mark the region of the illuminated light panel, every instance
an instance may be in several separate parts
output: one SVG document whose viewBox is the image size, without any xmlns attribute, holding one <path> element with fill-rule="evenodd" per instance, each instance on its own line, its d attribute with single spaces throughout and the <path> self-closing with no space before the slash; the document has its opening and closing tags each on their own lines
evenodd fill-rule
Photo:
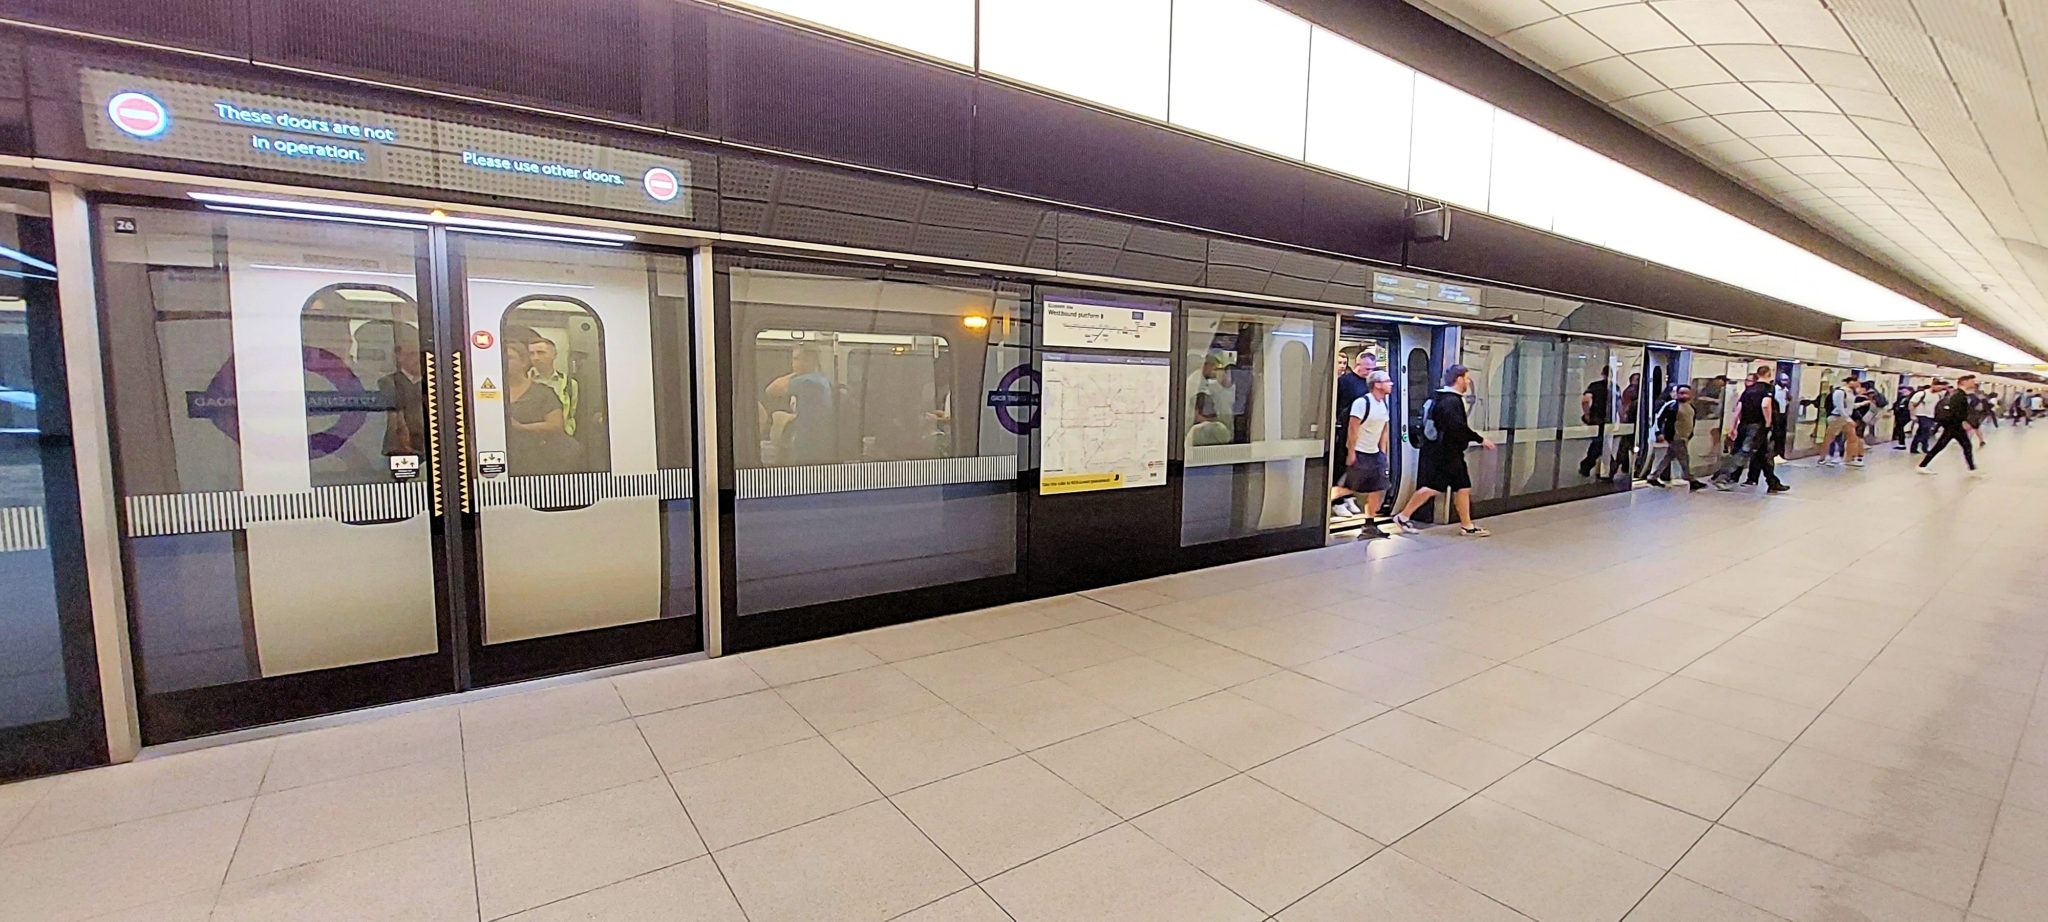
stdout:
<svg viewBox="0 0 2048 922">
<path fill-rule="evenodd" d="M 1295 159 L 1304 157 L 1311 30 L 1306 22 L 1258 0 L 1174 0 L 1169 110 L 1174 124 Z"/>
<path fill-rule="evenodd" d="M 1168 88 L 1171 0 L 982 0 L 981 7 L 981 69 L 1085 100 L 1162 121 L 1168 120 Z"/>
</svg>

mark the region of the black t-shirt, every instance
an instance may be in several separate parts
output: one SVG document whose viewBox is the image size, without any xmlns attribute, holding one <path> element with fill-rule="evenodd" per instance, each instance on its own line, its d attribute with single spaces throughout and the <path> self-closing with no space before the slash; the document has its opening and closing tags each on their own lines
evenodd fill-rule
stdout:
<svg viewBox="0 0 2048 922">
<path fill-rule="evenodd" d="M 1591 397 L 1590 407 L 1584 411 L 1583 422 L 1589 425 L 1608 423 L 1611 406 L 1611 383 L 1604 379 L 1597 379 L 1588 385 L 1583 394 Z"/>
<path fill-rule="evenodd" d="M 1369 380 L 1347 369 L 1338 379 L 1336 409 L 1337 426 L 1336 433 L 1340 439 L 1344 436 L 1349 416 L 1349 409 L 1358 398 L 1364 396 L 1371 389 Z"/>
<path fill-rule="evenodd" d="M 1761 426 L 1767 424 L 1763 408 L 1765 400 L 1772 401 L 1775 405 L 1775 385 L 1760 381 L 1747 387 L 1739 399 L 1740 414 L 1738 420 L 1738 426 L 1756 425 Z M 1782 413 L 1783 408 L 1773 406 L 1773 414 Z"/>
</svg>

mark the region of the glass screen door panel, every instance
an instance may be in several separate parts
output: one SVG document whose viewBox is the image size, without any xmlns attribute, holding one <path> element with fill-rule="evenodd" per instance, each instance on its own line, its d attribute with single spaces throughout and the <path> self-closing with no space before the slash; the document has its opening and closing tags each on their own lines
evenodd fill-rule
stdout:
<svg viewBox="0 0 2048 922">
<path fill-rule="evenodd" d="M 564 244 L 512 242 L 452 236 L 469 335 L 465 392 L 469 412 L 470 468 L 478 530 L 481 643 L 488 647 L 696 615 L 696 567 L 687 358 L 688 261 L 679 256 Z M 671 630 L 667 648 L 649 647 L 643 653 L 686 652 Z"/>
<path fill-rule="evenodd" d="M 444 651 L 430 492 L 434 459 L 427 438 L 425 352 L 431 348 L 431 325 L 421 307 L 427 235 L 413 230 L 105 204 L 96 213 L 116 453 L 145 738 L 147 742 L 334 708 L 306 704 L 317 698 L 339 707 L 452 688 L 452 676 L 432 662 Z M 290 694 L 246 687 L 289 679 Z"/>
<path fill-rule="evenodd" d="M 1183 452 L 1181 544 L 1187 546 L 1318 524 L 1316 510 L 1327 498 L 1329 431 L 1322 419 L 1335 418 L 1324 395 L 1332 378 L 1334 326 L 1328 319 L 1190 302 L 1183 305 L 1184 343 L 1177 372 L 1182 378 Z"/>
<path fill-rule="evenodd" d="M 0 594 L 6 601 L 0 608 L 0 781 L 103 762 L 106 753 L 90 615 L 85 599 L 83 554 L 58 303 L 54 243 L 47 196 L 40 190 L 0 186 Z"/>
</svg>

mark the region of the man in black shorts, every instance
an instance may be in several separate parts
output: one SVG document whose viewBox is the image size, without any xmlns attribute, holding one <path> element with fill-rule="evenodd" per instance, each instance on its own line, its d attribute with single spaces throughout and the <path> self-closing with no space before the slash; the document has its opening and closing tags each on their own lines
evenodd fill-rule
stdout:
<svg viewBox="0 0 2048 922">
<path fill-rule="evenodd" d="M 1345 441 L 1347 468 L 1341 488 L 1353 497 L 1365 496 L 1364 514 L 1377 516 L 1386 491 L 1391 487 L 1387 457 L 1391 446 L 1391 376 L 1384 371 L 1373 371 L 1368 378 L 1371 389 L 1349 407 Z M 1361 533 L 1367 538 L 1385 537 L 1376 524 L 1368 520 Z"/>
<path fill-rule="evenodd" d="M 1340 355 L 1340 366 L 1337 377 L 1336 418 L 1333 433 L 1338 450 L 1333 453 L 1331 502 L 1332 516 L 1364 514 L 1344 486 L 1348 463 L 1347 453 L 1342 449 L 1346 441 L 1350 407 L 1370 390 L 1368 379 L 1376 369 L 1376 361 L 1369 349 L 1362 348 L 1349 356 Z"/>
<path fill-rule="evenodd" d="M 1767 492 L 1773 494 L 1788 492 L 1790 488 L 1778 479 L 1771 453 L 1771 433 L 1775 419 L 1783 410 L 1777 406 L 1776 388 L 1772 381 L 1770 366 L 1759 366 L 1753 383 L 1749 384 L 1739 398 L 1737 427 L 1732 450 L 1711 480 L 1715 488 L 1724 491 L 1732 489 L 1734 482 L 1754 460 L 1761 459 L 1760 473 L 1768 485 Z"/>
<path fill-rule="evenodd" d="M 1444 372 L 1445 385 L 1432 395 L 1422 428 L 1418 459 L 1417 488 L 1406 508 L 1394 518 L 1394 523 L 1406 532 L 1419 530 L 1410 517 L 1427 502 L 1444 493 L 1451 493 L 1461 525 L 1461 534 L 1472 537 L 1488 537 L 1491 533 L 1472 522 L 1470 496 L 1472 483 L 1464 454 L 1474 443 L 1492 451 L 1496 445 L 1471 429 L 1468 424 L 1465 397 L 1471 386 L 1469 371 L 1464 365 L 1453 365 Z"/>
</svg>

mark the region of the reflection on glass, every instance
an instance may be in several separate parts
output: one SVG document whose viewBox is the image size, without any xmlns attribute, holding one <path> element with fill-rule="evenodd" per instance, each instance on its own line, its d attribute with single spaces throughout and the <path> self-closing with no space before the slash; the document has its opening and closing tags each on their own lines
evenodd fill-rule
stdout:
<svg viewBox="0 0 2048 922">
<path fill-rule="evenodd" d="M 471 451 L 504 453 L 505 470 L 485 475 L 477 458 L 484 643 L 494 645 L 674 618 L 695 612 L 694 508 L 686 486 L 691 481 L 687 269 L 682 258 L 649 251 L 464 238 L 456 248 L 471 324 L 497 334 L 472 341 L 469 355 L 474 381 L 502 380 L 497 393 L 471 390 L 478 424 Z"/>
<path fill-rule="evenodd" d="M 735 557 L 740 613 L 747 615 L 1012 574 L 1017 571 L 1017 477 L 1037 414 L 1037 377 L 1031 361 L 1028 290 L 995 282 L 905 275 L 831 264 L 752 258 L 722 263 L 730 303 L 733 435 L 736 458 Z"/>
<path fill-rule="evenodd" d="M 763 463 L 777 466 L 950 457 L 957 449 L 952 433 L 952 344 L 945 335 L 867 333 L 841 330 L 772 329 L 760 331 L 755 338 L 755 376 L 769 378 L 759 388 L 757 420 L 766 437 L 758 442 Z"/>
<path fill-rule="evenodd" d="M 1562 379 L 1565 344 L 1552 336 L 1528 335 L 1518 338 L 1514 354 L 1511 426 L 1515 441 L 1508 484 L 1508 495 L 1523 495 L 1546 492 L 1559 486 L 1560 430 L 1569 418 L 1576 419 L 1578 390 L 1567 388 Z"/>
<path fill-rule="evenodd" d="M 603 326 L 590 306 L 574 299 L 535 295 L 516 302 L 504 315 L 499 336 L 503 350 L 507 465 L 512 475 L 602 472 L 610 469 L 609 419 L 606 408 Z"/>
<path fill-rule="evenodd" d="M 108 385 L 126 527 L 127 577 L 145 695 L 433 653 L 439 641 L 424 474 L 398 476 L 392 458 L 427 453 L 418 277 L 424 233 L 311 220 L 274 219 L 109 205 L 99 211 L 104 335 L 111 355 Z M 244 517 L 233 512 L 260 503 L 278 512 Z"/>
<path fill-rule="evenodd" d="M 324 288 L 309 297 L 300 314 L 301 350 L 306 392 L 306 432 L 314 487 L 386 482 L 391 479 L 389 457 L 409 455 L 424 461 L 427 450 L 424 410 L 424 388 L 417 303 L 408 294 L 387 286 L 344 282 Z"/>
<path fill-rule="evenodd" d="M 1503 496 L 1503 478 L 1506 471 L 1514 470 L 1517 445 L 1508 437 L 1517 409 L 1514 367 L 1519 336 L 1472 328 L 1461 335 L 1461 363 L 1467 366 L 1471 376 L 1471 390 L 1468 396 L 1468 421 L 1472 428 L 1501 446 L 1496 452 L 1473 452 L 1467 456 L 1473 481 L 1472 500 L 1478 502 Z"/>
<path fill-rule="evenodd" d="M 1185 349 L 1182 355 L 1184 455 L 1182 545 L 1189 545 L 1301 526 L 1313 520 L 1327 490 L 1327 459 L 1322 422 L 1333 371 L 1324 355 L 1335 328 L 1326 320 L 1191 304 L 1184 307 Z"/>
<path fill-rule="evenodd" d="M 1727 355 L 1695 354 L 1692 370 L 1696 419 L 1694 440 L 1691 445 L 1691 459 L 1696 467 L 1710 471 L 1718 465 L 1724 442 L 1724 423 L 1742 390 L 1743 362 Z"/>
<path fill-rule="evenodd" d="M 53 417 L 63 406 L 63 401 L 40 399 L 43 388 L 63 386 L 50 349 L 56 345 L 55 267 L 49 254 L 30 255 L 45 245 L 24 240 L 25 232 L 44 242 L 48 239 L 47 201 L 40 193 L 0 187 L 0 294 L 0 525 L 0 590 L 7 600 L 0 608 L 0 729 L 39 724 L 71 717 L 63 648 L 45 506 L 45 482 L 62 483 L 71 477 L 67 425 Z M 15 761 L 7 756 L 34 754 L 0 753 L 0 766 Z"/>
</svg>

